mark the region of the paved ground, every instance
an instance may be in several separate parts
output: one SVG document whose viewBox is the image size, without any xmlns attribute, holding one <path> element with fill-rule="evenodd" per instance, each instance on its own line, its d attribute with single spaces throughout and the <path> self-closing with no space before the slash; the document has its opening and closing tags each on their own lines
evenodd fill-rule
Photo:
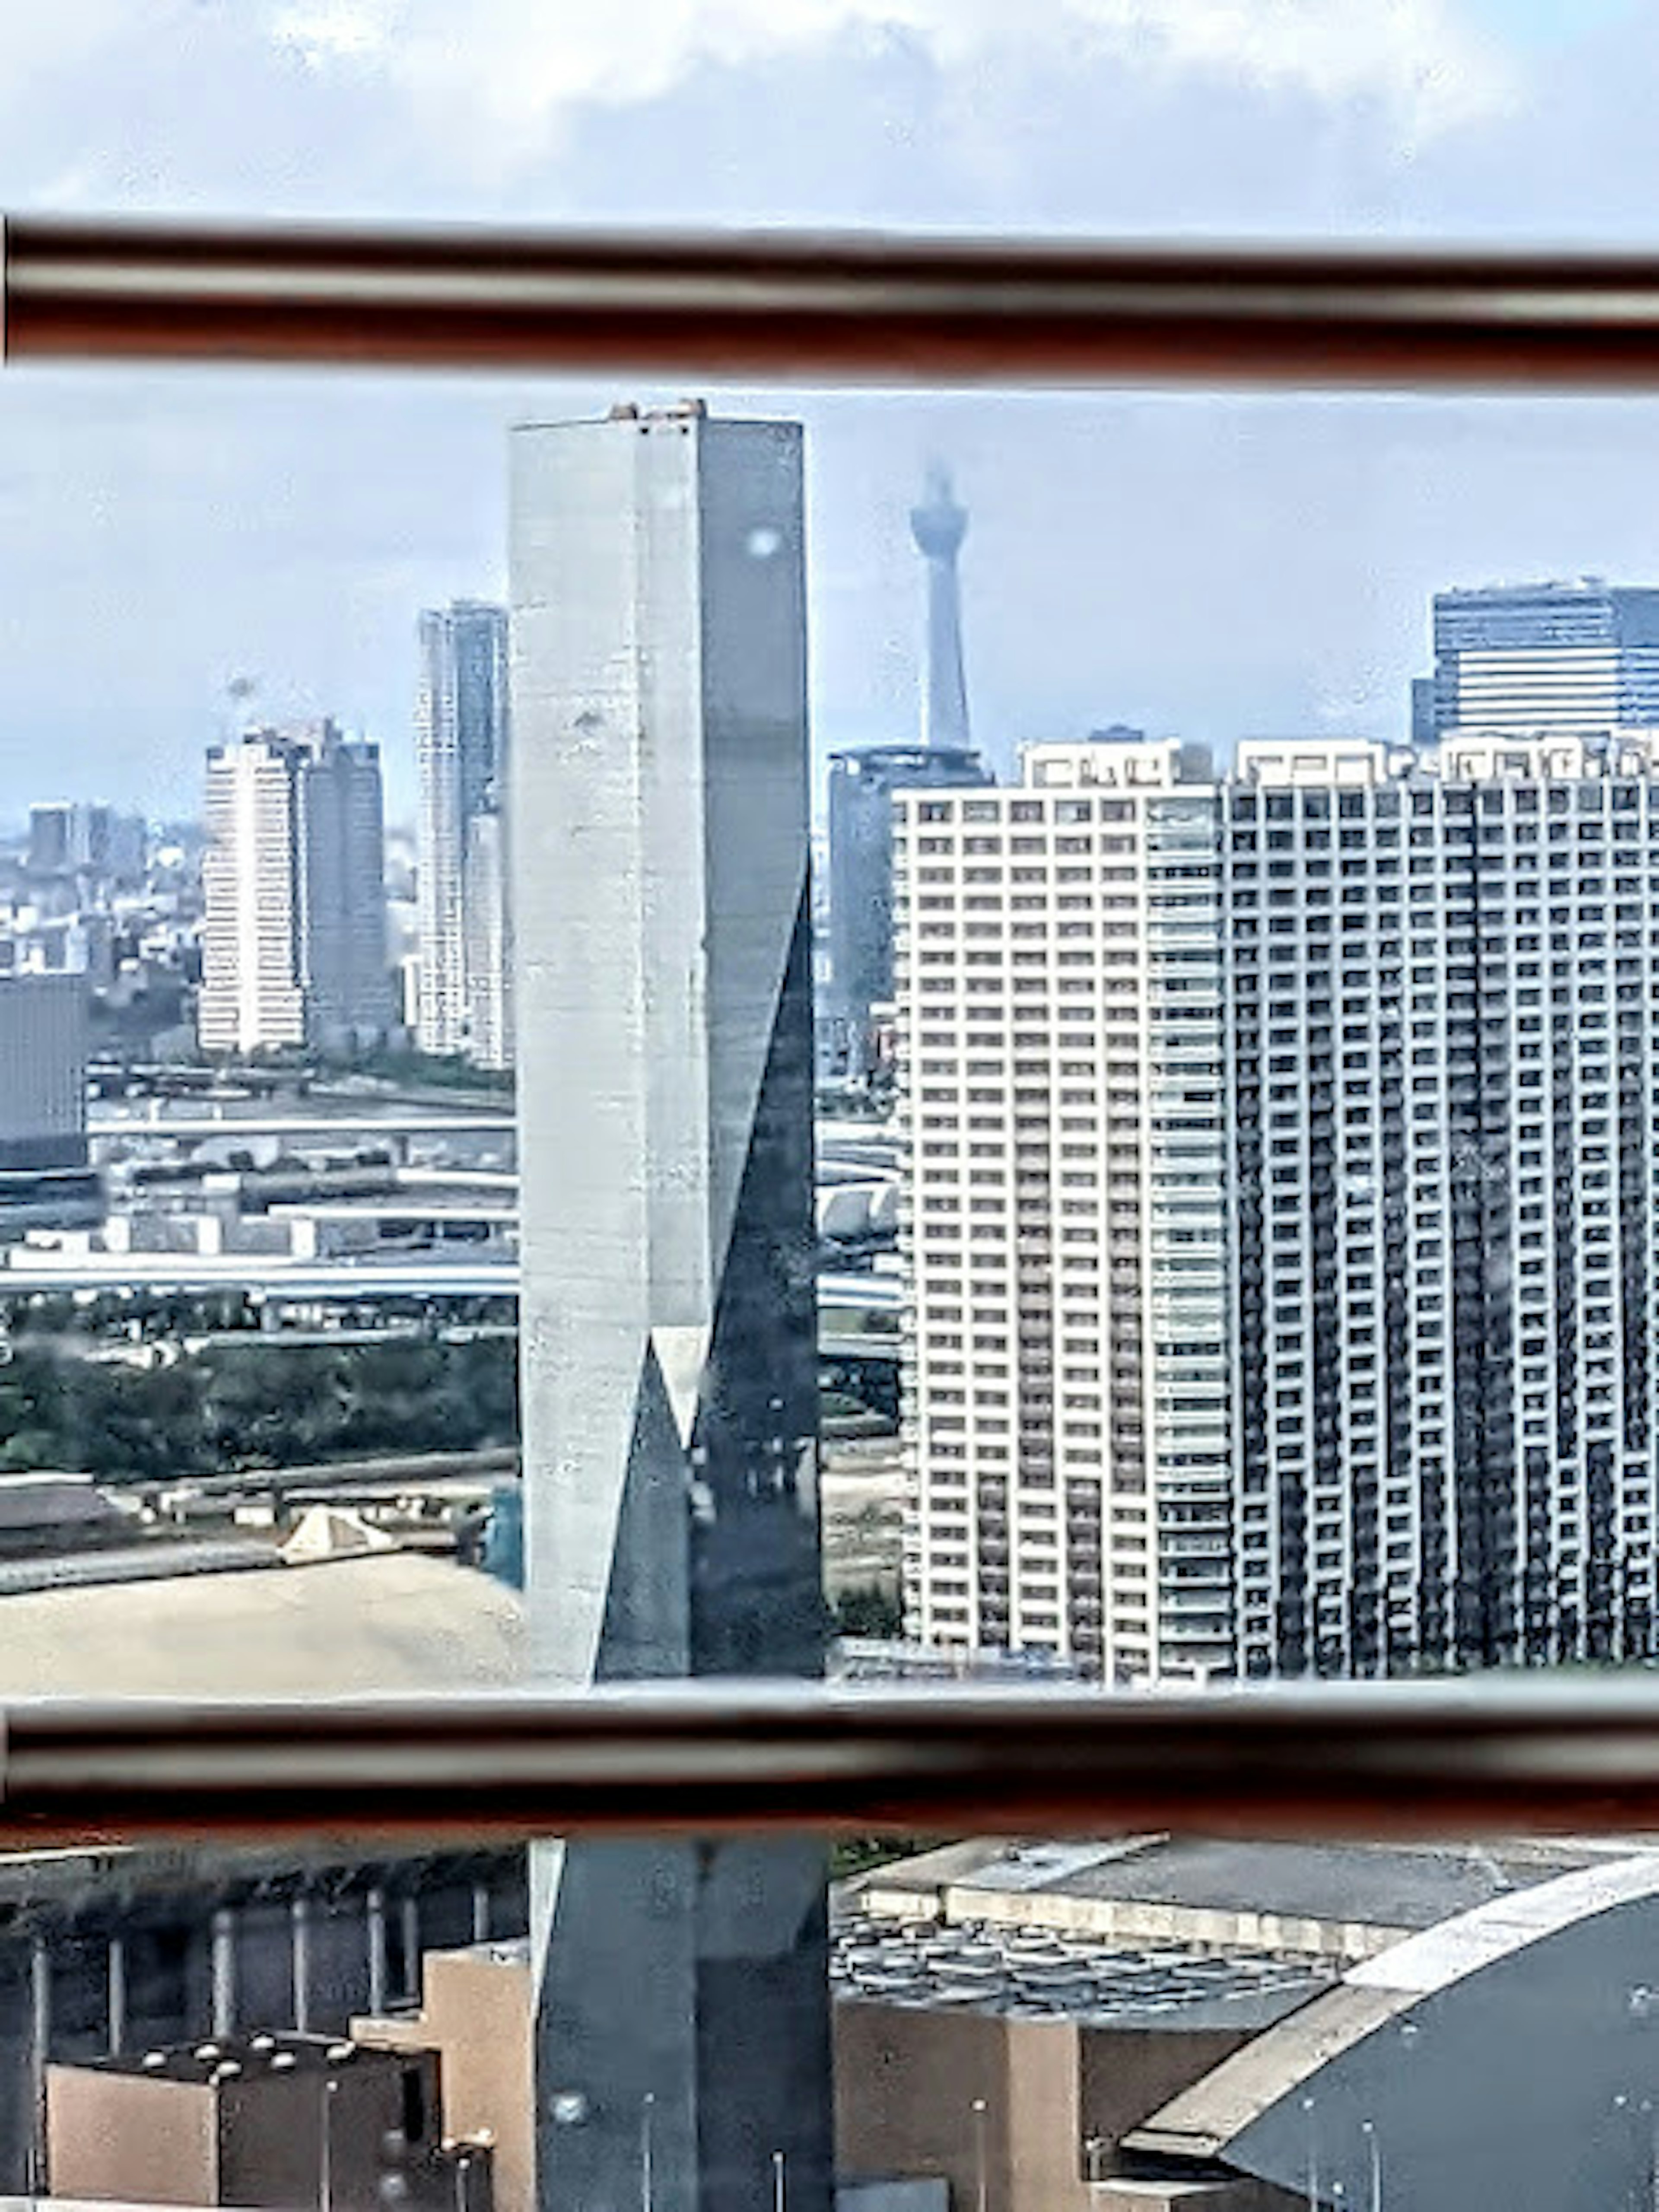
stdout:
<svg viewBox="0 0 1659 2212">
<path fill-rule="evenodd" d="M 826 1588 L 832 1595 L 849 1588 L 878 1587 L 897 1595 L 901 1568 L 903 1480 L 898 1438 L 890 1434 L 865 1438 L 826 1440 L 822 1484 L 823 1534 Z"/>
</svg>

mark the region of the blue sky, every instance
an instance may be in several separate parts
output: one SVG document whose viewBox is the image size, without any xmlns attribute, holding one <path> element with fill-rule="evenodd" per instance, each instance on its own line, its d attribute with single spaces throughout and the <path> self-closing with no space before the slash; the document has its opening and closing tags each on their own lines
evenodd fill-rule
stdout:
<svg viewBox="0 0 1659 2212">
<path fill-rule="evenodd" d="M 891 223 L 1120 234 L 1370 234 L 1650 242 L 1659 198 L 1659 20 L 1623 0 L 636 0 L 627 9 L 563 0 L 59 0 L 7 11 L 0 33 L 0 206 L 569 222 Z M 764 392 L 716 395 L 717 404 L 802 414 L 811 434 L 814 708 L 822 746 L 906 736 L 914 726 L 921 584 L 903 520 L 925 455 L 948 454 L 973 517 L 964 565 L 975 716 L 991 750 L 1120 718 L 1218 741 L 1263 728 L 1401 729 L 1437 586 L 1578 569 L 1659 579 L 1656 404 Z M 383 740 L 399 805 L 408 801 L 414 617 L 426 601 L 501 586 L 505 425 L 521 414 L 596 409 L 617 394 L 607 386 L 12 368 L 0 377 L 0 816 L 59 791 L 188 805 L 233 673 L 255 675 L 270 712 L 334 710 Z"/>
</svg>

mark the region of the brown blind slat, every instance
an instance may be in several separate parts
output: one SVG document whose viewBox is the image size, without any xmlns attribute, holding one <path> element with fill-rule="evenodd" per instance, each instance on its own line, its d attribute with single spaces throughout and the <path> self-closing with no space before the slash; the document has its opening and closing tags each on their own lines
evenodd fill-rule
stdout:
<svg viewBox="0 0 1659 2212">
<path fill-rule="evenodd" d="M 764 234 L 717 238 L 193 225 L 20 218 L 6 225 L 5 349 L 15 360 L 130 358 L 614 373 L 631 369 L 884 383 L 1187 381 L 1320 386 L 1641 386 L 1659 377 L 1659 262 L 1638 256 L 1148 246 L 1060 241 Z"/>
</svg>

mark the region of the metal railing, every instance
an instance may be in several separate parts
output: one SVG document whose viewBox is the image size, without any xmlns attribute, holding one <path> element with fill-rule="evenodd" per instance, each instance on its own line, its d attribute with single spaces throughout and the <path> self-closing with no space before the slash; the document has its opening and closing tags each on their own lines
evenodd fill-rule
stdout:
<svg viewBox="0 0 1659 2212">
<path fill-rule="evenodd" d="M 1577 1675 L 1567 1680 L 1234 1691 L 1205 1696 L 764 1690 L 748 1685 L 301 1705 L 26 1703 L 1 1713 L 0 1841 L 17 1845 L 319 1833 L 453 1839 L 546 1832 L 1197 1830 L 1213 1834 L 1433 1835 L 1530 1830 L 1659 1832 L 1659 1686 Z M 156 360 L 591 373 L 635 370 L 878 383 L 1184 382 L 1288 386 L 1637 387 L 1659 381 L 1659 260 L 1632 257 L 1197 248 L 777 234 L 723 239 L 375 231 L 24 218 L 3 228 L 3 351 L 9 361 Z"/>
</svg>

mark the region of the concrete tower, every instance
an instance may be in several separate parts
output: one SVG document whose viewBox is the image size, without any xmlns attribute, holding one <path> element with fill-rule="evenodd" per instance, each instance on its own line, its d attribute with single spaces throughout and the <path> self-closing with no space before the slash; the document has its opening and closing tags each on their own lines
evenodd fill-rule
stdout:
<svg viewBox="0 0 1659 2212">
<path fill-rule="evenodd" d="M 970 744 L 963 661 L 957 556 L 967 529 L 968 512 L 954 500 L 948 469 L 936 461 L 927 469 L 922 501 L 911 513 L 912 536 L 928 568 L 927 659 L 922 740 L 929 749 L 964 752 Z"/>
<path fill-rule="evenodd" d="M 793 423 L 716 421 L 689 405 L 516 432 L 512 469 L 512 715 L 523 1238 L 522 1318 L 527 1602 L 537 1674 L 550 1686 L 699 1676 L 812 1676 L 821 1667 L 811 1170 L 812 1092 L 801 432 Z M 537 1854 L 538 2150 L 543 2203 L 561 2212 L 616 2212 L 647 2198 L 657 2212 L 770 2212 L 781 2157 L 791 2212 L 828 2212 L 831 2179 L 824 1861 L 811 1844 L 574 1844 Z"/>
</svg>

